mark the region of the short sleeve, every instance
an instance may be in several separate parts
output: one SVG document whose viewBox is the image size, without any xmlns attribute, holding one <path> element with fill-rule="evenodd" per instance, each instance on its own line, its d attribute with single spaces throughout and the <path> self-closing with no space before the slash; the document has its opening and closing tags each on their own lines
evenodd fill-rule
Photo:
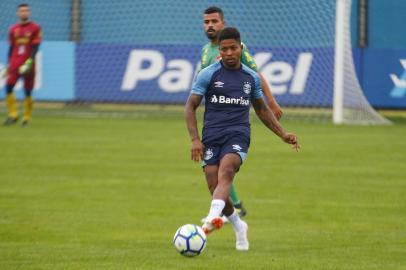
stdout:
<svg viewBox="0 0 406 270">
<path fill-rule="evenodd" d="M 202 95 L 202 96 L 205 95 L 211 79 L 212 73 L 210 68 L 206 68 L 202 70 L 201 70 L 197 76 L 192 86 L 191 94 Z"/>
<path fill-rule="evenodd" d="M 255 87 L 254 91 L 251 92 L 251 99 L 258 99 L 263 98 L 263 91 L 261 86 L 261 82 L 259 76 L 256 74 L 251 75 L 254 77 L 255 81 Z"/>
</svg>

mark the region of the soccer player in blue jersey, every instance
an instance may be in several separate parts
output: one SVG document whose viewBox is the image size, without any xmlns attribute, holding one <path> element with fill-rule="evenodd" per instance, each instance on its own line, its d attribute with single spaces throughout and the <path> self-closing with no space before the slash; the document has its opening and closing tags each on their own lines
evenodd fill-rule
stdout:
<svg viewBox="0 0 406 270">
<path fill-rule="evenodd" d="M 185 106 L 185 118 L 192 143 L 191 150 L 191 159 L 197 162 L 202 160 L 207 183 L 212 196 L 211 207 L 202 227 L 206 234 L 223 226 L 223 220 L 220 214 L 227 216 L 236 234 L 236 250 L 249 250 L 249 244 L 247 236 L 248 226 L 239 216 L 229 198 L 229 194 L 233 179 L 246 157 L 250 143 L 250 125 L 249 118 L 250 104 L 252 103 L 257 115 L 264 124 L 285 142 L 292 145 L 296 150 L 300 148 L 296 134 L 285 132 L 273 113 L 264 101 L 259 77 L 256 72 L 241 63 L 241 56 L 242 48 L 240 34 L 236 28 L 226 27 L 219 36 L 221 61 L 202 70 L 198 75 L 192 87 L 191 93 Z M 204 126 L 201 140 L 197 126 L 196 111 L 204 96 L 205 100 Z"/>
<path fill-rule="evenodd" d="M 203 21 L 204 30 L 209 41 L 201 50 L 201 58 L 199 70 L 201 70 L 221 60 L 221 57 L 219 49 L 219 35 L 221 31 L 225 26 L 224 14 L 221 8 L 214 6 L 210 6 L 204 10 Z M 264 77 L 258 72 L 258 68 L 246 45 L 242 42 L 241 63 L 253 70 L 257 72 L 261 81 L 261 87 L 268 105 L 278 120 L 282 117 L 282 111 L 279 105 L 274 98 Z M 235 185 L 232 185 L 230 191 L 230 198 L 238 212 L 241 218 L 248 213 L 238 195 Z M 223 220 L 227 222 L 227 219 Z"/>
</svg>

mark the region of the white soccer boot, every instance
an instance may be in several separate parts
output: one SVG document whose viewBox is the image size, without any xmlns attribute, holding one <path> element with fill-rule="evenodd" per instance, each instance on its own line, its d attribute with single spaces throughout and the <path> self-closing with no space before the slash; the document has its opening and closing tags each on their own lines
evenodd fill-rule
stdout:
<svg viewBox="0 0 406 270">
<path fill-rule="evenodd" d="M 223 220 L 223 224 L 225 224 L 230 223 L 230 222 L 226 216 L 224 215 L 221 216 L 221 217 Z M 205 217 L 201 219 L 201 223 L 205 223 L 206 221 L 206 217 Z"/>
<path fill-rule="evenodd" d="M 222 217 L 218 216 L 219 217 L 214 217 L 211 221 L 207 221 L 207 219 L 206 217 L 204 224 L 203 222 L 202 228 L 206 235 L 207 235 L 213 231 L 217 229 L 220 229 L 223 225 L 223 221 Z"/>
<path fill-rule="evenodd" d="M 248 231 L 248 226 L 246 222 L 242 220 L 240 221 L 243 223 L 242 230 L 237 232 L 236 230 L 235 234 L 236 232 L 236 249 L 240 251 L 245 251 L 249 250 L 249 243 L 247 235 Z"/>
</svg>

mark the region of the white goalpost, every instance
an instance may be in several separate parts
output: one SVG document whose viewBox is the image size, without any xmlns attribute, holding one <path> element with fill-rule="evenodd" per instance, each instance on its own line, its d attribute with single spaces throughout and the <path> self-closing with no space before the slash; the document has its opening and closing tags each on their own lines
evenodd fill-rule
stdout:
<svg viewBox="0 0 406 270">
<path fill-rule="evenodd" d="M 363 93 L 355 71 L 351 42 L 350 20 L 351 16 L 351 0 L 337 0 L 336 5 L 335 59 L 334 64 L 334 84 L 333 107 L 333 122 L 336 124 L 364 124 L 368 125 L 375 124 L 389 124 L 392 123 L 374 110 L 365 97 Z"/>
</svg>

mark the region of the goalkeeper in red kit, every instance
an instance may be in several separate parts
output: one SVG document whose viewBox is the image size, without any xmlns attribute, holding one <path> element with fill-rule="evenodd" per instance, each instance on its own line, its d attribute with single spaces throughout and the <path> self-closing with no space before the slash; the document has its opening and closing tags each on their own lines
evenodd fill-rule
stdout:
<svg viewBox="0 0 406 270">
<path fill-rule="evenodd" d="M 32 115 L 33 102 L 32 97 L 32 91 L 34 87 L 35 79 L 35 56 L 38 50 L 41 40 L 41 29 L 39 25 L 29 20 L 30 12 L 29 5 L 24 3 L 19 5 L 17 9 L 17 15 L 19 18 L 19 22 L 11 26 L 9 32 L 9 43 L 8 64 L 6 74 L 7 78 L 6 85 L 6 101 L 8 114 L 4 125 L 11 125 L 16 123 L 19 117 L 17 109 L 16 98 L 13 92 L 14 87 L 20 77 L 24 79 L 25 98 L 24 103 L 24 111 L 22 125 L 25 126 L 30 122 Z"/>
</svg>

